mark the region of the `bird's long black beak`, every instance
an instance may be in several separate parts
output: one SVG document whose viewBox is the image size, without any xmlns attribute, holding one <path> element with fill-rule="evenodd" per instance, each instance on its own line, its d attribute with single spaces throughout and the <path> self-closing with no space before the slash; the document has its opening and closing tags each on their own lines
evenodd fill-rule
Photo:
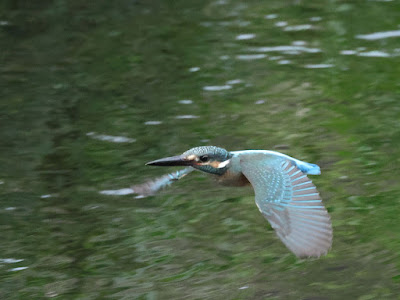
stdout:
<svg viewBox="0 0 400 300">
<path fill-rule="evenodd" d="M 180 155 L 178 156 L 168 157 L 160 159 L 146 163 L 146 165 L 159 166 L 191 166 L 193 163 L 194 162 L 190 160 L 186 160 L 181 156 Z"/>
</svg>

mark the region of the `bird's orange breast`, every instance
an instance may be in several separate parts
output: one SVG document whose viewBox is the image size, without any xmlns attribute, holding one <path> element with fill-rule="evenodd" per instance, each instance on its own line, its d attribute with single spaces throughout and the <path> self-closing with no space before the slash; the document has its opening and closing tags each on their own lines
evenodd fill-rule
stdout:
<svg viewBox="0 0 400 300">
<path fill-rule="evenodd" d="M 222 185 L 229 186 L 242 186 L 249 185 L 250 183 L 244 175 L 240 172 L 232 172 L 228 169 L 223 175 L 217 176 L 216 177 L 217 182 Z"/>
</svg>

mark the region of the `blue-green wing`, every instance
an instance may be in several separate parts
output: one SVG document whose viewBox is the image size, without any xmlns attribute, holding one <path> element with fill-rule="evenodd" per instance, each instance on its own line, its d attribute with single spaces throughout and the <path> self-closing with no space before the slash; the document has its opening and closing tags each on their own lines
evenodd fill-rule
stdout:
<svg viewBox="0 0 400 300">
<path fill-rule="evenodd" d="M 294 162 L 288 159 L 278 156 L 260 153 L 245 155 L 240 155 L 240 162 L 243 173 L 252 185 L 255 191 L 255 200 L 260 212 L 264 215 L 276 232 L 278 236 L 283 242 L 296 256 L 303 257 L 318 257 L 327 253 L 332 243 L 332 228 L 330 218 L 315 187 L 309 178 L 298 168 Z"/>
</svg>

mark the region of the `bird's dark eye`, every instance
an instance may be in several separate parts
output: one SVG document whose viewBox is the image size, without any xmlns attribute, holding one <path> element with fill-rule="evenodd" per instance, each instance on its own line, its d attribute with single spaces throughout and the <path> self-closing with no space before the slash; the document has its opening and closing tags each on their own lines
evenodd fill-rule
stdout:
<svg viewBox="0 0 400 300">
<path fill-rule="evenodd" d="M 202 162 L 207 162 L 209 160 L 209 156 L 207 155 L 203 155 L 199 157 L 199 160 Z"/>
</svg>

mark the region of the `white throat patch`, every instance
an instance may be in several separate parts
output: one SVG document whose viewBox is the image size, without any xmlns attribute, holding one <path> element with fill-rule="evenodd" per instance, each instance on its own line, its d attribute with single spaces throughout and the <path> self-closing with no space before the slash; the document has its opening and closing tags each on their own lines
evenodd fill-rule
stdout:
<svg viewBox="0 0 400 300">
<path fill-rule="evenodd" d="M 218 164 L 217 168 L 223 168 L 229 164 L 230 163 L 230 159 L 227 160 Z"/>
</svg>

